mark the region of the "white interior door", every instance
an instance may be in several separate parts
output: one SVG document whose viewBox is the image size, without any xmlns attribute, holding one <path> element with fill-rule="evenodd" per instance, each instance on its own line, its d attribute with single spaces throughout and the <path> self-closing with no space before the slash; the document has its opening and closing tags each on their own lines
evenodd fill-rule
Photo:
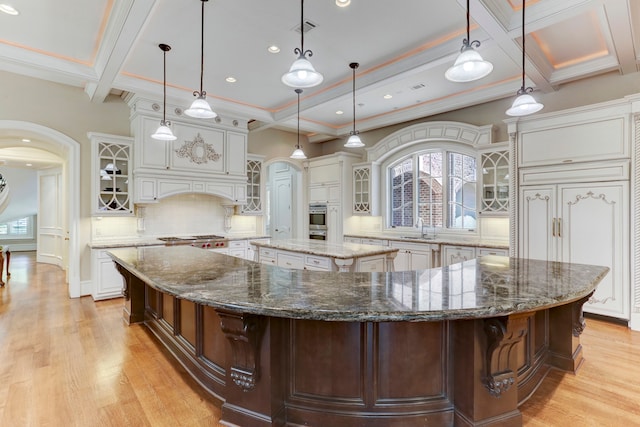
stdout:
<svg viewBox="0 0 640 427">
<path fill-rule="evenodd" d="M 292 181 L 290 173 L 289 174 L 276 175 L 274 182 L 272 212 L 272 237 L 278 239 L 287 239 L 292 237 L 292 210 L 291 206 L 292 198 Z"/>
<path fill-rule="evenodd" d="M 57 265 L 63 268 L 63 254 L 65 245 L 64 226 L 64 215 L 63 211 L 64 203 L 64 194 L 61 167 L 38 171 L 38 226 L 37 249 L 37 262 L 47 263 Z"/>
</svg>

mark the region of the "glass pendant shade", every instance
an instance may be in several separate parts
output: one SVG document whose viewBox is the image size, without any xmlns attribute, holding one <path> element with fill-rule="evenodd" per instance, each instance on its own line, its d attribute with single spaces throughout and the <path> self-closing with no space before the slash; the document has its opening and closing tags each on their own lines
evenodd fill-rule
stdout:
<svg viewBox="0 0 640 427">
<path fill-rule="evenodd" d="M 168 141 L 172 141 L 178 138 L 173 134 L 166 121 L 162 120 L 160 125 L 152 136 L 150 137 L 157 140 Z"/>
<path fill-rule="evenodd" d="M 292 159 L 305 159 L 307 158 L 302 149 L 300 148 L 296 148 L 293 152 L 290 157 Z"/>
<path fill-rule="evenodd" d="M 295 48 L 293 53 L 298 54 L 298 58 L 292 64 L 288 72 L 283 75 L 281 80 L 285 85 L 296 88 L 308 88 L 316 86 L 322 83 L 323 79 L 323 75 L 316 71 L 313 66 L 307 58 L 313 55 L 312 50 L 304 50 L 304 0 L 301 0 L 300 30 L 301 38 L 301 43 L 300 48 Z"/>
<path fill-rule="evenodd" d="M 511 107 L 506 112 L 507 115 L 512 116 L 523 116 L 527 115 L 532 114 L 541 110 L 545 106 L 542 104 L 537 102 L 531 95 L 525 93 L 519 95 L 514 101 Z"/>
<path fill-rule="evenodd" d="M 323 76 L 315 70 L 312 64 L 303 56 L 301 56 L 295 60 L 287 73 L 282 76 L 282 82 L 288 86 L 300 88 L 307 88 L 316 86 L 322 83 L 323 79 Z"/>
<path fill-rule="evenodd" d="M 358 134 L 351 133 L 350 137 L 348 138 L 347 142 L 344 146 L 344 147 L 349 148 L 355 148 L 364 147 L 365 145 L 361 140 Z"/>
<path fill-rule="evenodd" d="M 185 110 L 185 114 L 191 117 L 198 118 L 214 118 L 218 115 L 211 109 L 211 107 L 206 100 L 205 96 L 199 95 L 193 102 L 189 108 Z"/>
<path fill-rule="evenodd" d="M 481 56 L 473 47 L 465 46 L 462 51 L 458 56 L 453 66 L 446 71 L 445 76 L 449 81 L 458 82 L 468 82 L 480 79 L 491 73 L 493 69 L 493 65 L 489 62 L 484 60 Z"/>
<path fill-rule="evenodd" d="M 152 139 L 166 141 L 170 141 L 178 139 L 174 135 L 169 127 L 170 123 L 166 118 L 166 53 L 171 50 L 170 46 L 166 44 L 160 44 L 159 47 L 163 52 L 163 117 L 157 130 L 151 136 Z"/>
<path fill-rule="evenodd" d="M 525 59 L 526 53 L 525 44 L 526 40 L 525 25 L 525 0 L 523 0 L 522 5 L 522 85 L 517 93 L 517 97 L 510 108 L 506 112 L 507 115 L 512 116 L 524 116 L 535 113 L 541 110 L 545 106 L 542 104 L 537 102 L 529 93 L 533 92 L 533 87 L 526 87 L 525 82 Z"/>
</svg>

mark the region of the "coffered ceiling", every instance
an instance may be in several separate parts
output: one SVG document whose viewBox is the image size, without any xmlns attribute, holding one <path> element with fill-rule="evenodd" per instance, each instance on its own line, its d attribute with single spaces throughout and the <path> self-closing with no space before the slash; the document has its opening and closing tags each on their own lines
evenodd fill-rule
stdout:
<svg viewBox="0 0 640 427">
<path fill-rule="evenodd" d="M 349 62 L 360 62 L 356 77 L 357 129 L 363 131 L 515 95 L 521 84 L 521 2 L 517 0 L 470 0 L 471 39 L 480 41 L 479 53 L 495 66 L 491 75 L 471 83 L 451 83 L 444 78 L 445 70 L 452 65 L 466 35 L 466 0 L 351 0 L 350 6 L 339 8 L 334 0 L 306 0 L 305 19 L 315 27 L 305 33 L 305 49 L 312 49 L 311 63 L 325 76 L 322 85 L 303 91 L 301 106 L 301 128 L 316 142 L 346 135 L 352 128 L 352 73 Z M 162 101 L 162 53 L 157 44 L 166 43 L 173 48 L 167 55 L 168 102 L 185 108 L 191 103 L 193 90 L 199 89 L 200 67 L 200 0 L 68 0 L 48 1 L 0 0 L 20 10 L 16 17 L 0 13 L 0 69 L 83 88 L 93 102 L 103 102 L 109 93 L 133 93 Z M 296 57 L 293 49 L 300 46 L 300 0 L 211 0 L 205 3 L 204 84 L 209 102 L 218 114 L 249 119 L 252 131 L 270 127 L 296 129 L 296 93 L 279 80 Z M 594 75 L 616 71 L 622 74 L 637 73 L 640 54 L 638 35 L 634 33 L 634 23 L 640 24 L 640 0 L 528 0 L 526 10 L 526 83 L 540 93 L 555 92 L 562 84 Z M 280 47 L 276 55 L 267 50 L 271 44 Z M 237 79 L 235 83 L 226 82 L 227 76 Z"/>
</svg>

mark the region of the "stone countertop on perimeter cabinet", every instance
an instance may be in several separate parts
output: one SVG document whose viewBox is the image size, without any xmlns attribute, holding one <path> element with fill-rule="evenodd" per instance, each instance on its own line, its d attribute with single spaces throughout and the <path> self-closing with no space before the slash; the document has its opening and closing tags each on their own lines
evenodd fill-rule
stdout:
<svg viewBox="0 0 640 427">
<path fill-rule="evenodd" d="M 413 243 L 461 246 L 477 247 L 499 249 L 509 249 L 509 243 L 502 241 L 485 239 L 481 239 L 477 237 L 455 237 L 438 235 L 434 238 L 420 238 L 417 234 L 412 236 L 408 234 L 402 235 L 392 233 L 376 232 L 378 233 L 360 234 L 345 234 L 345 237 L 350 237 L 368 239 L 375 239 Z"/>
<path fill-rule="evenodd" d="M 328 257 L 338 259 L 348 259 L 394 253 L 399 249 L 381 246 L 345 242 L 343 243 L 329 243 L 325 241 L 306 239 L 269 239 L 271 240 L 250 242 L 252 244 L 259 247 L 265 247 L 274 249 L 306 254 Z"/>
<path fill-rule="evenodd" d="M 486 256 L 445 267 L 417 271 L 377 273 L 324 272 L 286 269 L 231 257 L 187 246 L 145 247 L 110 250 L 109 255 L 125 269 L 152 287 L 168 294 L 200 304 L 238 312 L 286 318 L 360 322 L 369 321 L 432 321 L 492 317 L 547 308 L 577 300 L 590 294 L 610 269 L 606 267 L 492 256 Z"/>
<path fill-rule="evenodd" d="M 156 246 L 162 246 L 166 245 L 166 242 L 159 240 L 158 237 L 148 236 L 142 236 L 140 237 L 115 237 L 93 240 L 87 245 L 92 249 L 103 249 L 118 248 L 133 247 Z M 245 234 L 239 234 L 237 235 L 228 235 L 223 237 L 228 240 L 242 240 L 265 239 L 271 238 L 267 235 Z"/>
</svg>

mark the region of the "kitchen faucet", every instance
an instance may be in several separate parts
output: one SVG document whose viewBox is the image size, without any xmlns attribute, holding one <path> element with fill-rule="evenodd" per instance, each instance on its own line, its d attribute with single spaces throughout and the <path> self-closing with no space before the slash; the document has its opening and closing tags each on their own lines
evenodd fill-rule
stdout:
<svg viewBox="0 0 640 427">
<path fill-rule="evenodd" d="M 416 228 L 420 229 L 421 233 L 421 238 L 428 239 L 436 238 L 435 237 L 435 229 L 431 227 L 425 225 L 424 222 L 423 218 L 419 217 L 418 218 L 415 225 Z M 431 235 L 430 232 L 430 228 L 431 230 Z"/>
</svg>

